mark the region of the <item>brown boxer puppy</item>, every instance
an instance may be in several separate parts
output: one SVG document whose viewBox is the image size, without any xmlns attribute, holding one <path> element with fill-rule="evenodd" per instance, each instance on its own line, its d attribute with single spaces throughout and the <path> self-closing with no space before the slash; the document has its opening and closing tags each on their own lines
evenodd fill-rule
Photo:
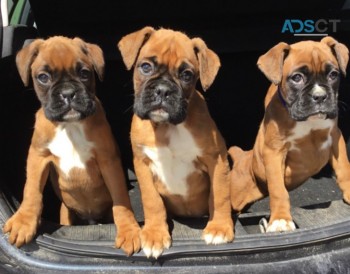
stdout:
<svg viewBox="0 0 350 274">
<path fill-rule="evenodd" d="M 103 76 L 104 62 L 102 50 L 96 45 L 86 43 L 79 38 L 71 39 L 58 36 L 46 40 L 38 39 L 20 51 L 17 56 L 16 61 L 19 72 L 23 82 L 27 87 L 31 75 L 37 96 L 41 103 L 41 108 L 37 111 L 35 126 L 27 161 L 27 179 L 24 189 L 24 195 L 22 203 L 17 211 L 7 222 L 4 227 L 4 232 L 10 232 L 9 241 L 18 247 L 32 240 L 37 231 L 43 206 L 42 201 L 43 190 L 50 172 L 54 188 L 62 202 L 59 222 L 63 225 L 71 225 L 77 223 L 79 219 L 88 221 L 97 220 L 112 221 L 112 214 L 117 228 L 116 247 L 120 247 L 129 255 L 140 249 L 139 226 L 134 217 L 129 200 L 118 147 L 114 140 L 110 127 L 107 121 L 101 104 L 95 95 L 95 71 L 101 80 Z"/>
<path fill-rule="evenodd" d="M 167 223 L 167 211 L 178 216 L 202 216 L 209 213 L 209 221 L 203 232 L 203 237 L 207 243 L 217 244 L 233 241 L 233 224 L 229 199 L 229 168 L 225 143 L 209 113 L 203 96 L 194 88 L 199 77 L 204 90 L 208 89 L 214 80 L 220 65 L 219 57 L 199 38 L 190 39 L 183 33 L 167 29 L 155 30 L 149 26 L 122 38 L 118 45 L 127 69 L 134 67 L 134 88 L 135 92 L 134 111 L 131 132 L 131 139 L 134 157 L 134 165 L 141 191 L 145 220 L 145 224 L 141 232 L 141 245 L 147 257 L 152 256 L 156 258 L 161 254 L 164 248 L 169 248 L 171 240 Z"/>
<path fill-rule="evenodd" d="M 237 147 L 230 148 L 229 152 L 234 161 L 234 167 L 231 173 L 231 202 L 234 210 L 239 212 L 248 204 L 269 194 L 271 215 L 266 231 L 269 232 L 294 230 L 296 228 L 291 215 L 288 191 L 297 187 L 317 173 L 329 162 L 334 169 L 339 187 L 343 192 L 344 201 L 350 203 L 350 167 L 342 134 L 337 125 L 337 116 L 338 112 L 337 101 L 340 78 L 341 74 L 345 75 L 349 57 L 347 47 L 330 37 L 326 37 L 319 42 L 305 41 L 289 45 L 281 42 L 259 58 L 258 66 L 261 70 L 272 83 L 265 99 L 265 115 L 258 132 L 254 148 L 249 151 L 243 151 Z"/>
</svg>

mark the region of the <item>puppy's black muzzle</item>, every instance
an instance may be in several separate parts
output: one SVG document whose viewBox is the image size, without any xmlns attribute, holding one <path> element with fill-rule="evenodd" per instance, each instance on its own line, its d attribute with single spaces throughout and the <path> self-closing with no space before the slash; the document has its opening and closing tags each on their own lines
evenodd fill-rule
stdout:
<svg viewBox="0 0 350 274">
<path fill-rule="evenodd" d="M 67 119 L 65 117 L 67 113 L 72 111 L 76 113 L 76 119 L 79 120 L 83 119 L 95 112 L 96 106 L 94 96 L 93 94 L 87 91 L 85 86 L 79 83 L 65 82 L 67 83 L 61 83 L 51 88 L 48 93 L 48 100 L 46 105 L 44 108 L 46 116 L 49 120 L 56 121 L 64 121 Z"/>
<path fill-rule="evenodd" d="M 163 122 L 168 122 L 173 124 L 177 124 L 182 122 L 185 120 L 187 112 L 187 102 L 185 98 L 181 87 L 174 82 L 170 80 L 166 79 L 152 79 L 146 83 L 143 90 L 138 94 L 140 95 L 135 96 L 134 109 L 135 114 L 139 116 L 142 119 L 152 119 L 150 114 L 154 111 L 158 110 L 162 110 L 168 114 L 168 120 Z"/>
<path fill-rule="evenodd" d="M 336 93 L 329 89 L 325 89 L 325 91 L 320 93 L 306 92 L 301 96 L 296 101 L 289 109 L 292 118 L 297 121 L 306 121 L 309 117 L 317 114 L 321 114 L 325 115 L 326 119 L 334 119 L 338 116 L 337 98 Z"/>
</svg>

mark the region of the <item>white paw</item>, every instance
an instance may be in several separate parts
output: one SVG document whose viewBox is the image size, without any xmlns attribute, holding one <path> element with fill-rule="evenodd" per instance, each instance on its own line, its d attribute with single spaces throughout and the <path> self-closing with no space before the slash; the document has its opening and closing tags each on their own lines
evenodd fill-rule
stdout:
<svg viewBox="0 0 350 274">
<path fill-rule="evenodd" d="M 283 219 L 279 219 L 272 222 L 272 224 L 269 224 L 267 227 L 266 232 L 279 232 L 288 231 L 292 231 L 296 229 L 296 227 L 293 221 L 287 221 Z"/>
<path fill-rule="evenodd" d="M 154 246 L 153 247 L 149 246 L 146 246 L 142 248 L 142 249 L 145 254 L 147 258 L 154 257 L 156 259 L 163 253 L 165 247 L 166 250 L 167 249 L 170 247 L 170 242 L 168 246 L 168 244 L 164 246 L 164 248 L 158 248 Z"/>
<path fill-rule="evenodd" d="M 153 257 L 157 259 L 162 253 L 163 251 L 163 249 L 159 249 L 147 247 L 145 247 L 144 246 L 143 251 L 145 254 L 147 258 Z"/>
<path fill-rule="evenodd" d="M 227 241 L 229 240 L 224 237 L 220 235 L 213 236 L 212 234 L 206 234 L 204 235 L 204 239 L 207 245 L 208 244 L 214 244 L 214 245 L 226 243 L 229 242 Z"/>
</svg>

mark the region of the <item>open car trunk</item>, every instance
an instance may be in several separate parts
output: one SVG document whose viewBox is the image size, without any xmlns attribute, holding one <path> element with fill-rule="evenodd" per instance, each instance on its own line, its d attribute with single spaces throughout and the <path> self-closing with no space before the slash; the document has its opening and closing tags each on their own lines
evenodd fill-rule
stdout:
<svg viewBox="0 0 350 274">
<path fill-rule="evenodd" d="M 291 4 L 273 1 L 249 1 L 241 4 L 230 1 L 217 1 L 200 3 L 195 1 L 155 1 L 151 4 L 141 1 L 81 1 L 56 0 L 49 2 L 30 0 L 39 36 L 45 38 L 53 35 L 78 36 L 89 42 L 102 46 L 106 60 L 105 79 L 97 84 L 97 94 L 104 107 L 115 137 L 121 149 L 125 170 L 128 175 L 129 192 L 137 220 L 142 224 L 143 215 L 139 189 L 133 171 L 131 147 L 129 137 L 133 99 L 132 72 L 126 70 L 116 46 L 121 37 L 146 25 L 182 30 L 192 37 L 199 36 L 219 55 L 222 65 L 217 77 L 209 90 L 204 94 L 211 114 L 226 141 L 228 147 L 236 145 L 249 150 L 253 145 L 263 113 L 263 101 L 269 85 L 268 81 L 256 66 L 258 57 L 280 41 L 291 43 L 306 39 L 321 39 L 317 37 L 297 38 L 291 34 L 281 33 L 284 20 L 289 18 L 340 19 L 339 29 L 331 36 L 350 47 L 350 11 L 344 8 L 344 1 L 295 1 Z M 118 271 L 162 272 L 245 273 L 279 273 L 284 270 L 293 273 L 347 273 L 350 269 L 350 206 L 345 203 L 333 177 L 333 171 L 327 166 L 317 175 L 290 193 L 293 217 L 297 227 L 294 232 L 265 234 L 261 232 L 261 220 L 269 218 L 268 198 L 258 201 L 238 216 L 233 215 L 235 222 L 235 239 L 232 243 L 220 245 L 206 245 L 200 236 L 208 218 L 176 218 L 168 221 L 174 244 L 156 260 L 146 258 L 142 251 L 127 258 L 121 249 L 114 249 L 115 224 L 76 226 L 59 226 L 59 211 L 60 203 L 49 182 L 45 190 L 42 223 L 34 241 L 18 249 L 7 243 L 7 237 L 0 233 L 0 273 L 57 273 L 65 271 L 71 273 L 114 273 Z M 22 193 L 25 180 L 25 164 L 34 124 L 34 116 L 39 104 L 32 87 L 23 87 L 15 66 L 15 53 L 0 60 L 1 93 L 0 110 L 1 127 L 0 138 L 0 228 L 15 211 L 22 199 Z M 350 140 L 350 81 L 346 78 L 341 81 L 339 96 L 339 125 L 348 144 Z"/>
</svg>

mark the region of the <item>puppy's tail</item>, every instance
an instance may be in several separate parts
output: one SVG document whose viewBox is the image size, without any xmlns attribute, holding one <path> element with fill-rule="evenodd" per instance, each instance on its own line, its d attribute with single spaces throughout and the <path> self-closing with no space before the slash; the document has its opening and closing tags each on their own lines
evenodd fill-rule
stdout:
<svg viewBox="0 0 350 274">
<path fill-rule="evenodd" d="M 236 161 L 240 161 L 238 160 L 243 157 L 243 156 L 246 152 L 241 149 L 241 148 L 237 146 L 233 146 L 229 148 L 228 153 L 235 164 Z"/>
<path fill-rule="evenodd" d="M 241 212 L 245 207 L 253 202 L 258 200 L 266 196 L 264 192 L 263 193 L 256 181 L 252 166 L 253 158 L 253 150 L 245 151 L 235 145 L 234 147 L 229 148 L 228 153 L 233 161 L 233 167 L 231 171 L 231 205 L 234 212 Z"/>
</svg>

